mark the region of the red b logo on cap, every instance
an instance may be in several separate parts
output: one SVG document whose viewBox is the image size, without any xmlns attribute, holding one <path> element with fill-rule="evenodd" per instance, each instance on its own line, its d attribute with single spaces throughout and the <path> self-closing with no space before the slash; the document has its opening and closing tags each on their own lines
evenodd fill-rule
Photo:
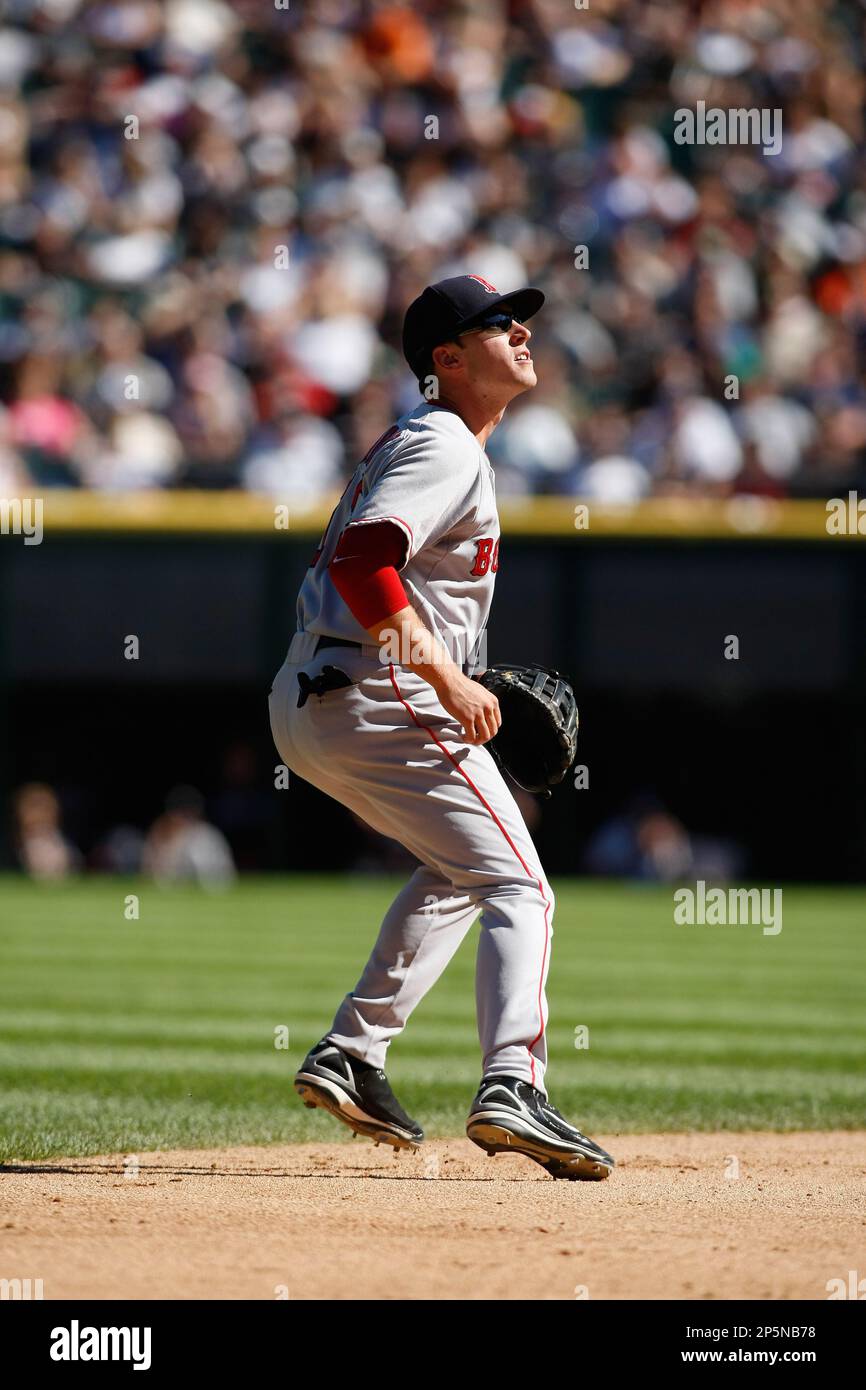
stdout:
<svg viewBox="0 0 866 1390">
<path fill-rule="evenodd" d="M 478 275 L 471 274 L 467 277 L 479 283 L 485 288 L 487 292 L 494 294 L 498 293 L 497 289 L 487 281 Z"/>
</svg>

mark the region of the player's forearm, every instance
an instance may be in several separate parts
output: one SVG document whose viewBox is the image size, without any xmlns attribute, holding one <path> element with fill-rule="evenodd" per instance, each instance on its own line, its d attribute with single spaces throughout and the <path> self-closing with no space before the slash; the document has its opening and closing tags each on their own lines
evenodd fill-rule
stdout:
<svg viewBox="0 0 866 1390">
<path fill-rule="evenodd" d="M 367 629 L 374 641 L 382 648 L 385 658 L 410 669 L 431 685 L 437 692 L 450 689 L 462 675 L 461 669 L 455 663 L 440 640 L 424 623 L 411 604 Z"/>
<path fill-rule="evenodd" d="M 494 737 L 502 723 L 497 697 L 478 682 L 466 676 L 450 656 L 442 642 L 428 629 L 412 606 L 407 605 L 388 618 L 366 629 L 383 650 L 383 659 L 396 662 L 421 676 L 435 691 L 440 703 L 459 725 L 466 742 L 479 745 Z"/>
</svg>

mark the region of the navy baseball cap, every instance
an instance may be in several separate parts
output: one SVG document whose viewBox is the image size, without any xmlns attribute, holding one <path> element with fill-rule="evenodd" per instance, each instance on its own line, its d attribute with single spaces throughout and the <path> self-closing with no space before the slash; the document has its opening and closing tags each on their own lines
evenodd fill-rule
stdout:
<svg viewBox="0 0 866 1390">
<path fill-rule="evenodd" d="M 429 355 L 433 348 L 458 336 L 462 332 L 475 326 L 488 315 L 507 306 L 517 320 L 523 322 L 537 312 L 546 300 L 544 294 L 536 288 L 526 288 L 507 294 L 502 294 L 482 277 L 470 274 L 449 278 L 428 286 L 406 311 L 403 329 L 403 349 L 407 362 L 418 377 L 422 376 Z"/>
</svg>

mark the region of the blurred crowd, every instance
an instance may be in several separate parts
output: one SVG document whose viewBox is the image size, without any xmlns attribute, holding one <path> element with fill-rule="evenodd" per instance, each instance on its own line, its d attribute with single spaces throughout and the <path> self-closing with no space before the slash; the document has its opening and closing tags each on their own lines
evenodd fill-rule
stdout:
<svg viewBox="0 0 866 1390">
<path fill-rule="evenodd" d="M 65 830 L 60 796 L 52 786 L 29 782 L 16 790 L 12 807 L 14 856 L 18 867 L 31 879 L 46 882 L 59 882 L 87 868 L 124 875 L 142 874 L 161 884 L 190 882 L 209 889 L 228 888 L 236 877 L 235 859 L 227 836 L 206 818 L 204 797 L 192 786 L 178 786 L 169 793 L 164 808 L 146 833 L 132 825 L 119 825 L 111 829 L 96 846 L 88 862 Z"/>
<path fill-rule="evenodd" d="M 735 841 L 718 836 L 693 832 L 651 791 L 643 790 L 633 795 L 627 802 L 593 831 L 583 849 L 581 856 L 581 868 L 592 875 L 632 879 L 637 881 L 670 883 L 701 879 L 715 883 L 733 881 L 745 869 L 747 858 L 744 847 Z"/>
<path fill-rule="evenodd" d="M 417 386 L 398 349 L 403 310 L 428 281 L 472 270 L 505 291 L 532 282 L 547 291 L 548 308 L 532 326 L 540 386 L 514 406 L 489 444 L 502 494 L 561 493 L 629 502 L 648 494 L 827 494 L 866 483 L 866 182 L 864 178 L 864 7 L 856 0 L 592 0 L 583 10 L 564 0 L 416 0 L 410 5 L 343 0 L 285 4 L 270 0 L 5 0 L 0 36 L 0 496 L 35 488 L 244 487 L 298 506 L 327 500 L 390 421 L 418 401 Z M 677 145 L 674 111 L 697 105 L 782 110 L 783 151 L 770 157 L 758 146 Z"/>
<path fill-rule="evenodd" d="M 43 783 L 28 783 L 16 789 L 12 802 L 12 839 L 15 865 L 35 881 L 56 882 L 83 872 L 144 876 L 159 884 L 192 883 L 214 891 L 232 886 L 238 870 L 267 868 L 267 821 L 273 809 L 250 777 L 254 770 L 251 748 L 239 742 L 228 753 L 229 778 L 209 803 L 195 787 L 179 784 L 168 793 L 164 807 L 145 831 L 133 824 L 116 824 L 102 833 L 85 856 L 65 827 L 62 800 L 56 788 Z M 581 870 L 593 875 L 651 882 L 674 882 L 700 878 L 713 882 L 731 882 L 746 864 L 744 847 L 731 840 L 690 832 L 681 820 L 668 810 L 654 792 L 642 790 L 599 825 L 589 837 L 580 855 Z M 382 836 L 353 814 L 354 856 L 349 868 L 354 873 L 411 871 L 418 862 L 399 842 Z M 508 780 L 528 827 L 535 832 L 541 820 L 539 800 Z"/>
</svg>

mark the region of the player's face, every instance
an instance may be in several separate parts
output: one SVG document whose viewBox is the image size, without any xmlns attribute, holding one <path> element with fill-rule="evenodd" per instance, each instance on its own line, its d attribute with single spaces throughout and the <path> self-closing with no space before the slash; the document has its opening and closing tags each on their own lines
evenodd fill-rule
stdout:
<svg viewBox="0 0 866 1390">
<path fill-rule="evenodd" d="M 509 399 L 536 385 L 537 379 L 529 346 L 532 335 L 530 329 L 514 319 L 509 327 L 493 326 L 468 332 L 460 337 L 466 378 L 473 383 L 488 388 L 499 388 L 507 391 Z"/>
</svg>

